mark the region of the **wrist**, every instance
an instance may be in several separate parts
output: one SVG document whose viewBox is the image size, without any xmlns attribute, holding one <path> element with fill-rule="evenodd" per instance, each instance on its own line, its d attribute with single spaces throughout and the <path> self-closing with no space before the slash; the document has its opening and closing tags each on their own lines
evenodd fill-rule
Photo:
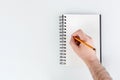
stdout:
<svg viewBox="0 0 120 80">
<path fill-rule="evenodd" d="M 97 57 L 96 55 L 91 57 L 90 57 L 84 60 L 84 62 L 88 65 L 95 64 L 93 63 L 97 64 L 100 64 L 100 62 Z"/>
</svg>

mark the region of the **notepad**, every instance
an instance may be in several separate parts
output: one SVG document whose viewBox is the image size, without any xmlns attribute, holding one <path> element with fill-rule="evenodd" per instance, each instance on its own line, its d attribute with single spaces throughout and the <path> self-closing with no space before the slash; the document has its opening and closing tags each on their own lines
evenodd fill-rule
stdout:
<svg viewBox="0 0 120 80">
<path fill-rule="evenodd" d="M 70 45 L 70 43 L 69 45 L 70 39 L 72 34 L 79 29 L 81 29 L 88 35 L 93 39 L 96 50 L 96 54 L 99 60 L 101 61 L 101 15 L 99 14 L 65 14 L 61 15 L 59 20 L 60 22 L 60 65 L 73 66 L 77 66 L 81 67 L 84 63 L 83 62 L 73 50 Z"/>
</svg>

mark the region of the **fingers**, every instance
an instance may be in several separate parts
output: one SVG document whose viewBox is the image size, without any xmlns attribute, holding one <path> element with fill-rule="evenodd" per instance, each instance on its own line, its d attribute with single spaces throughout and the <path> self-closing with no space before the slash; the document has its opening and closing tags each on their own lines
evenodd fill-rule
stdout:
<svg viewBox="0 0 120 80">
<path fill-rule="evenodd" d="M 78 30 L 71 35 L 74 36 L 78 36 L 81 40 L 86 41 L 88 41 L 86 40 L 90 37 L 86 36 L 86 34 L 80 29 Z"/>
<path fill-rule="evenodd" d="M 86 42 L 89 40 L 93 39 L 92 38 L 86 34 L 80 29 L 78 30 L 72 34 L 70 42 L 71 46 L 76 47 L 80 47 L 80 42 L 78 45 L 76 42 L 73 37 L 76 36 L 80 38 L 82 40 Z"/>
<path fill-rule="evenodd" d="M 92 39 L 92 37 L 91 37 L 86 34 L 86 36 L 90 39 Z"/>
<path fill-rule="evenodd" d="M 75 48 L 79 47 L 77 46 L 73 37 L 74 36 L 71 36 L 70 45 Z"/>
<path fill-rule="evenodd" d="M 73 37 L 76 36 L 78 36 L 80 39 L 85 40 L 87 39 L 83 36 L 85 36 L 84 32 L 80 29 L 78 30 L 71 35 L 70 45 L 74 48 L 72 49 L 75 49 L 79 47 L 79 46 L 76 42 Z"/>
</svg>

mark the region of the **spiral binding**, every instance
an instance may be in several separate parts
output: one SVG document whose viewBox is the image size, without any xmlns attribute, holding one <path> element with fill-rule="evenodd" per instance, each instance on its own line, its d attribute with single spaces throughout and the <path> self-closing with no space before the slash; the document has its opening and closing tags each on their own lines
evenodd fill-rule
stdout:
<svg viewBox="0 0 120 80">
<path fill-rule="evenodd" d="M 61 65 L 65 65 L 66 63 L 66 16 L 63 15 L 59 17 L 59 26 L 60 24 L 59 28 L 60 27 L 59 29 L 60 33 L 59 31 L 60 35 L 60 63 Z"/>
</svg>

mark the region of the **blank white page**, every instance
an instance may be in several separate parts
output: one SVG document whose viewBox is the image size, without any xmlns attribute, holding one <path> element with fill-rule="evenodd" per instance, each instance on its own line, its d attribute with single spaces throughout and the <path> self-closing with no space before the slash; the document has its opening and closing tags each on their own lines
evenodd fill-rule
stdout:
<svg viewBox="0 0 120 80">
<path fill-rule="evenodd" d="M 88 35 L 93 38 L 94 43 L 96 50 L 96 54 L 99 60 L 100 58 L 100 17 L 99 19 L 100 15 L 95 14 L 97 15 L 91 14 L 92 15 L 84 14 L 80 14 L 82 15 L 76 14 L 78 15 L 74 14 L 66 14 L 63 16 L 66 16 L 66 40 L 67 38 L 66 42 L 67 46 L 66 45 L 67 50 L 66 48 L 67 60 L 66 58 L 67 62 L 66 63 L 67 65 L 76 66 L 76 65 L 79 66 L 77 65 L 81 66 L 81 62 L 80 64 L 81 61 L 77 55 L 76 54 L 71 47 L 69 43 L 70 41 L 71 36 L 76 30 L 81 29 Z"/>
</svg>

